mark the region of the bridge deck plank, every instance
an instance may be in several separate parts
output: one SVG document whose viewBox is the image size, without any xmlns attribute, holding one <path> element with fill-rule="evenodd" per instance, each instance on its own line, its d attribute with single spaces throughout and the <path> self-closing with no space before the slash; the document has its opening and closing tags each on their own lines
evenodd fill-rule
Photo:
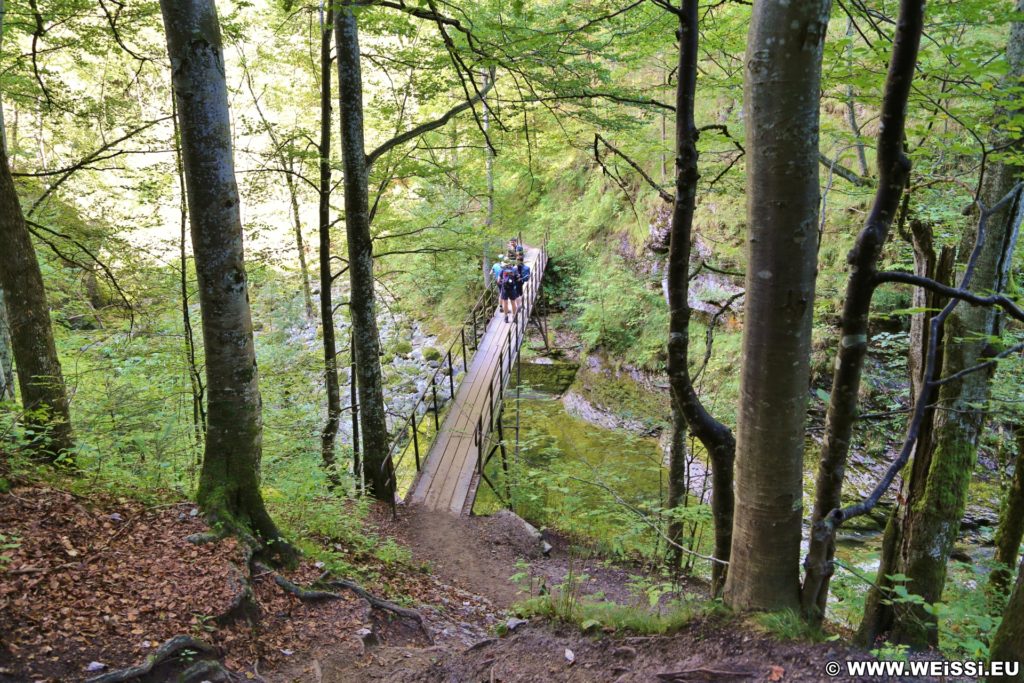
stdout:
<svg viewBox="0 0 1024 683">
<path fill-rule="evenodd" d="M 500 312 L 492 316 L 466 374 L 457 390 L 452 404 L 430 449 L 410 498 L 411 503 L 435 510 L 446 510 L 459 515 L 467 508 L 468 496 L 472 494 L 477 460 L 477 448 L 473 435 L 479 419 L 487 419 L 487 387 L 493 383 L 495 393 L 501 389 L 495 376 L 498 362 L 507 363 L 508 349 L 506 335 L 515 322 L 505 323 Z M 523 298 L 524 310 L 518 322 L 521 329 L 525 327 L 535 298 L 536 288 L 544 275 L 537 268 L 540 251 L 535 248 L 527 248 L 524 260 L 535 274 L 529 283 Z M 519 350 L 513 347 L 513 356 Z"/>
</svg>

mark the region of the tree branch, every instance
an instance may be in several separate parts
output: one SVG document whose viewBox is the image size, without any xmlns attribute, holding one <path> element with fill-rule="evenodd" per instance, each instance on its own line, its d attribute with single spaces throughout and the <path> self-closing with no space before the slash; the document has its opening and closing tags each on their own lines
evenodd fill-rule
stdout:
<svg viewBox="0 0 1024 683">
<path fill-rule="evenodd" d="M 367 165 L 371 166 L 381 156 L 390 150 L 402 144 L 418 137 L 428 132 L 444 126 L 454 117 L 460 113 L 470 108 L 475 104 L 482 101 L 487 92 L 493 87 L 494 79 L 494 70 L 492 69 L 490 78 L 482 89 L 473 97 L 448 110 L 445 114 L 434 120 L 422 123 L 405 132 L 398 135 L 383 143 L 366 156 Z"/>
<path fill-rule="evenodd" d="M 819 159 L 820 163 L 836 175 L 859 187 L 868 185 L 869 181 L 852 170 L 838 163 L 838 161 L 830 159 L 824 154 L 819 151 Z"/>
<path fill-rule="evenodd" d="M 667 191 L 653 180 L 640 166 L 624 153 L 610 143 L 598 133 L 595 133 L 594 142 L 594 150 L 595 158 L 600 162 L 598 147 L 598 142 L 603 143 L 604 146 L 627 162 L 633 169 L 637 171 L 650 186 L 657 191 L 662 200 L 670 204 L 674 203 L 674 197 Z"/>
</svg>

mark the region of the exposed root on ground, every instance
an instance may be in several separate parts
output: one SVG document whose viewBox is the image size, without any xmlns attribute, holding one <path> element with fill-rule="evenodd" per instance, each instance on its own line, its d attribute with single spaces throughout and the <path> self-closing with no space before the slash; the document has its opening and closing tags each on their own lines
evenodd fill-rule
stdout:
<svg viewBox="0 0 1024 683">
<path fill-rule="evenodd" d="M 218 681 L 227 681 L 235 679 L 216 659 L 220 654 L 218 648 L 189 636 L 181 635 L 170 639 L 148 656 L 143 664 L 111 672 L 89 679 L 86 683 L 127 683 L 135 681 L 162 680 L 169 678 L 167 671 L 159 671 L 163 667 L 191 661 L 197 657 L 202 657 L 201 661 L 194 662 L 176 679 L 186 683 L 203 680 Z"/>
<path fill-rule="evenodd" d="M 375 596 L 354 582 L 338 578 L 331 578 L 330 573 L 326 571 L 313 585 L 329 588 L 340 588 L 351 591 L 367 602 L 373 608 L 392 613 L 417 624 L 429 643 L 434 644 L 433 637 L 421 613 L 416 610 L 400 606 L 385 599 Z M 273 573 L 275 583 L 285 591 L 304 601 L 321 601 L 341 598 L 340 593 L 316 587 L 308 588 L 300 587 L 277 573 Z"/>
</svg>

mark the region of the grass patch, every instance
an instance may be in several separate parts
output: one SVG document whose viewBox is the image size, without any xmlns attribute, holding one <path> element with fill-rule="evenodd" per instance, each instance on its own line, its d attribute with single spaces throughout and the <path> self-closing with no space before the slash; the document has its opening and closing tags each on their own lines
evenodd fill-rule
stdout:
<svg viewBox="0 0 1024 683">
<path fill-rule="evenodd" d="M 687 601 L 676 601 L 656 612 L 643 607 L 627 606 L 605 601 L 569 599 L 562 590 L 558 589 L 547 595 L 533 597 L 516 604 L 512 610 L 520 617 L 538 617 L 573 625 L 585 632 L 623 632 L 641 635 L 660 635 L 677 631 L 704 612 L 700 605 Z"/>
<path fill-rule="evenodd" d="M 837 638 L 837 636 L 830 636 L 819 628 L 808 624 L 799 614 L 792 610 L 787 609 L 779 611 L 755 614 L 751 618 L 755 627 L 779 640 L 788 641 L 817 642 L 823 642 Z"/>
</svg>

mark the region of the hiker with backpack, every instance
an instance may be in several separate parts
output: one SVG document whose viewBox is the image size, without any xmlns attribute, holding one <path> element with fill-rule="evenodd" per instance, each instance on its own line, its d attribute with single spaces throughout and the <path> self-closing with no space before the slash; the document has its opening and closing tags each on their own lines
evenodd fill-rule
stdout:
<svg viewBox="0 0 1024 683">
<path fill-rule="evenodd" d="M 531 275 L 531 269 L 525 263 L 521 255 L 516 262 L 515 268 L 517 272 L 517 276 L 518 283 L 516 300 L 520 299 L 523 294 L 526 282 L 528 282 Z"/>
<path fill-rule="evenodd" d="M 519 270 L 511 261 L 505 261 L 496 281 L 505 322 L 509 323 L 509 313 L 514 318 L 518 310 L 518 298 L 521 294 L 521 287 Z"/>
</svg>

